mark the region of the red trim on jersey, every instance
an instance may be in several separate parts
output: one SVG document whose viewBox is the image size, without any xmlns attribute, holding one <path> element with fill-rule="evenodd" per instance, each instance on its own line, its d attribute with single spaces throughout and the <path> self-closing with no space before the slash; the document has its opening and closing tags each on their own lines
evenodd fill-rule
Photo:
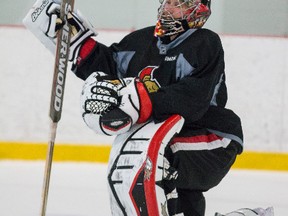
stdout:
<svg viewBox="0 0 288 216">
<path fill-rule="evenodd" d="M 79 54 L 77 60 L 77 65 L 79 65 L 81 61 L 87 57 L 91 52 L 96 45 L 97 43 L 94 39 L 90 38 L 86 40 L 80 49 Z"/>
<path fill-rule="evenodd" d="M 217 140 L 221 140 L 224 138 L 219 136 L 218 136 L 215 134 L 210 134 L 208 135 L 202 135 L 187 137 L 175 137 L 170 144 L 171 145 L 175 144 L 176 143 L 198 143 L 202 142 L 209 143 Z"/>
<path fill-rule="evenodd" d="M 144 179 L 144 188 L 148 213 L 148 215 L 155 216 L 159 216 L 159 209 L 158 209 L 156 193 L 155 188 L 155 177 L 156 169 L 158 154 L 162 141 L 165 137 L 166 135 L 171 129 L 175 124 L 181 120 L 181 116 L 177 115 L 173 115 L 168 119 L 165 122 L 157 131 L 153 137 L 150 143 L 148 150 L 147 157 L 149 157 L 152 162 L 152 171 L 151 175 L 149 179 Z"/>
</svg>

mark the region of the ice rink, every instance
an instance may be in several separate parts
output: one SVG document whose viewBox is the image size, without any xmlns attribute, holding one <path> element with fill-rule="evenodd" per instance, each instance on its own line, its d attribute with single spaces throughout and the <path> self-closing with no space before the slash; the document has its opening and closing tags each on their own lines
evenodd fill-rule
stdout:
<svg viewBox="0 0 288 216">
<path fill-rule="evenodd" d="M 110 216 L 108 195 L 106 181 L 106 164 L 86 163 L 54 163 L 53 161 L 47 210 L 47 216 Z M 275 216 L 288 216 L 288 172 L 276 172 L 244 170 L 237 170 L 233 169 L 218 187 L 206 193 L 207 203 L 207 216 L 213 216 L 215 211 L 226 213 L 239 208 L 246 207 L 252 208 L 273 206 L 275 211 Z M 0 161 L 0 216 L 35 216 L 40 215 L 40 207 L 45 161 L 34 162 L 8 161 Z"/>
<path fill-rule="evenodd" d="M 254 2 L 218 0 L 217 4 L 213 5 L 213 17 L 204 27 L 215 28 L 221 39 L 225 53 L 225 67 L 229 99 L 226 107 L 240 115 L 243 125 L 245 150 L 263 154 L 264 160 L 248 160 L 249 167 L 259 167 L 263 164 L 273 168 L 286 167 L 286 172 L 275 171 L 245 170 L 233 169 L 219 185 L 206 193 L 207 208 L 205 216 L 214 216 L 214 212 L 227 213 L 240 208 L 274 207 L 275 216 L 288 216 L 288 172 L 286 156 L 288 152 L 288 84 L 288 26 L 286 16 L 288 19 L 288 0 L 267 4 Z M 47 143 L 49 124 L 48 111 L 49 107 L 54 61 L 54 57 L 24 26 L 11 24 L 15 20 L 20 23 L 35 0 L 17 1 L 5 1 L 1 3 L 0 46 L 2 50 L 0 54 L 0 96 L 1 100 L 0 125 L 0 144 L 12 146 L 10 142 L 16 142 L 17 146 Z M 46 216 L 110 216 L 108 188 L 106 181 L 106 172 L 107 164 L 71 162 L 53 162 Z M 45 161 L 16 161 L 0 150 L 0 216 L 40 216 L 42 187 L 43 185 Z M 108 46 L 120 40 L 129 33 L 151 19 L 151 25 L 155 25 L 158 2 L 134 1 L 129 0 L 125 2 L 115 1 L 112 9 L 110 1 L 101 1 L 101 7 L 91 8 L 91 1 L 82 1 L 80 10 L 97 22 L 92 22 L 99 33 L 96 40 Z M 57 133 L 57 143 L 87 147 L 86 144 L 93 146 L 111 145 L 112 139 L 98 137 L 88 129 L 81 116 L 79 98 L 83 82 L 69 71 L 65 88 L 65 104 L 63 108 L 63 117 Z M 23 150 L 21 148 L 11 150 L 11 155 L 22 156 Z M 106 15 L 108 6 L 113 17 L 101 18 Z M 236 10 L 230 10 L 233 6 Z"/>
</svg>

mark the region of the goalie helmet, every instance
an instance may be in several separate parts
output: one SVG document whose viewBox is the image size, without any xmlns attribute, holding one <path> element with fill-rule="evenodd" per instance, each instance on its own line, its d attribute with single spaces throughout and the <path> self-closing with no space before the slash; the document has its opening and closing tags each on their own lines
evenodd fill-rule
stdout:
<svg viewBox="0 0 288 216">
<path fill-rule="evenodd" d="M 209 17 L 211 13 L 210 4 L 211 4 L 210 0 L 159 0 L 161 4 L 158 10 L 158 16 L 154 34 L 157 37 L 171 36 L 176 35 L 189 29 L 200 28 L 205 24 Z"/>
</svg>

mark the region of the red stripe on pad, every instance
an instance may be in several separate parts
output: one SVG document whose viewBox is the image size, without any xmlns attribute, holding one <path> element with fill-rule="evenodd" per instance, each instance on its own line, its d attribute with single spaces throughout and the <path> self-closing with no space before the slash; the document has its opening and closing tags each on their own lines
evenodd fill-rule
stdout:
<svg viewBox="0 0 288 216">
<path fill-rule="evenodd" d="M 209 143 L 217 140 L 221 140 L 224 138 L 219 136 L 218 136 L 215 134 L 210 134 L 208 135 L 202 135 L 187 137 L 175 137 L 172 141 L 170 145 L 172 145 L 176 143 L 198 143 L 202 142 Z"/>
</svg>

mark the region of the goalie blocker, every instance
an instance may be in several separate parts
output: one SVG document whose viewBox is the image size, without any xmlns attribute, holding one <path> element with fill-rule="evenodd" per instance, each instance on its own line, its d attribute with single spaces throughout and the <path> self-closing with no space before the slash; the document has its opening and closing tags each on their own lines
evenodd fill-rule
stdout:
<svg viewBox="0 0 288 216">
<path fill-rule="evenodd" d="M 173 115 L 164 122 L 156 124 L 152 121 L 142 124 L 136 124 L 126 133 L 117 136 L 112 146 L 108 167 L 108 175 L 111 209 L 112 215 L 143 216 L 151 215 L 155 216 L 166 215 L 176 215 L 176 213 L 168 212 L 166 195 L 168 198 L 172 196 L 164 193 L 162 181 L 164 172 L 164 149 L 175 135 L 180 132 L 185 119 L 178 115 Z M 175 189 L 174 196 L 175 198 Z"/>
</svg>

